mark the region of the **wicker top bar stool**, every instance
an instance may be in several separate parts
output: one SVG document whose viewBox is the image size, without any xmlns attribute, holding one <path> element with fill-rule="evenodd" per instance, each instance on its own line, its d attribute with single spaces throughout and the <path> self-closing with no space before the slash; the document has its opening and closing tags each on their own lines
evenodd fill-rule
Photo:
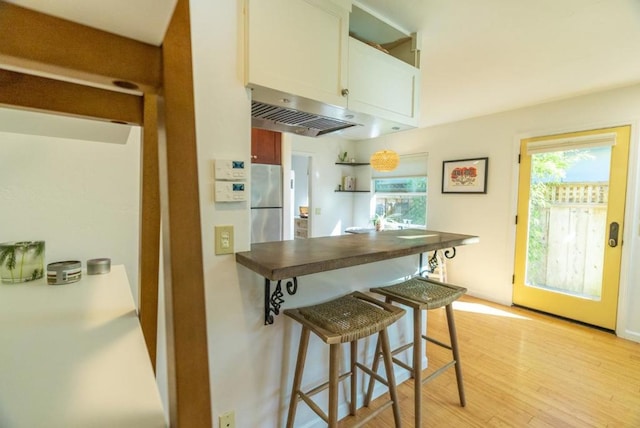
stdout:
<svg viewBox="0 0 640 428">
<path fill-rule="evenodd" d="M 397 358 L 393 358 L 394 363 L 410 371 L 414 381 L 414 401 L 415 427 L 419 428 L 421 424 L 421 389 L 422 385 L 433 379 L 452 366 L 455 366 L 456 377 L 460 403 L 463 408 L 466 404 L 460 358 L 453 312 L 452 303 L 466 293 L 466 288 L 421 277 L 414 277 L 400 283 L 383 287 L 372 288 L 371 291 L 385 296 L 385 303 L 395 302 L 411 308 L 413 313 L 413 341 L 393 350 L 392 354 L 394 355 L 413 347 L 412 365 L 410 366 Z M 446 344 L 431 337 L 422 334 L 422 310 L 431 310 L 445 306 L 449 332 L 450 344 Z M 423 352 L 422 339 L 452 351 L 452 360 L 441 367 L 422 378 L 422 360 Z M 370 401 L 375 380 L 371 378 L 367 395 L 365 399 L 365 406 Z M 380 347 L 377 346 L 372 368 L 375 372 L 378 368 Z"/>
<path fill-rule="evenodd" d="M 404 315 L 405 310 L 358 292 L 349 294 L 321 304 L 301 308 L 284 310 L 284 313 L 302 325 L 301 336 L 287 420 L 287 428 L 293 428 L 298 400 L 301 399 L 332 428 L 336 427 L 338 422 L 338 383 L 350 377 L 350 395 L 349 410 L 351 415 L 356 415 L 357 379 L 357 368 L 388 386 L 390 399 L 375 410 L 363 420 L 358 422 L 356 426 L 361 426 L 391 405 L 393 408 L 395 427 L 401 427 L 399 404 L 396 390 L 391 351 L 387 331 L 387 327 L 395 322 Z M 329 381 L 306 392 L 300 390 L 310 333 L 311 331 L 330 346 L 329 373 Z M 358 340 L 369 336 L 378 332 L 378 343 L 386 370 L 386 379 L 376 373 L 368 367 L 357 361 L 357 344 Z M 339 354 L 341 343 L 350 342 L 350 366 L 347 372 L 339 375 Z M 329 388 L 328 414 L 323 411 L 310 397 Z"/>
</svg>

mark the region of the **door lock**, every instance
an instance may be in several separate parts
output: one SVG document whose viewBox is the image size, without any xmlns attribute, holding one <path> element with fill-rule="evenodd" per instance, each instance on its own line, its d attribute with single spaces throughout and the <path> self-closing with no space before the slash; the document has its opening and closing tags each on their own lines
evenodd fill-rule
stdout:
<svg viewBox="0 0 640 428">
<path fill-rule="evenodd" d="M 612 222 L 610 225 L 609 231 L 609 235 L 608 244 L 611 247 L 616 247 L 618 244 L 619 224 L 616 222 Z"/>
</svg>

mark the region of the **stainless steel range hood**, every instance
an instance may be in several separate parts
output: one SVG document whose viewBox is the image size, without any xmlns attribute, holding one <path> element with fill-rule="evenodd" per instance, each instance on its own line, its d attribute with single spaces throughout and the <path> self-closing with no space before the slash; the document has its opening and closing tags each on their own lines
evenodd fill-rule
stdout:
<svg viewBox="0 0 640 428">
<path fill-rule="evenodd" d="M 305 136 L 316 137 L 330 135 L 353 140 L 367 139 L 390 133 L 413 128 L 414 127 L 352 111 L 342 107 L 326 104 L 267 88 L 256 86 L 251 88 L 252 105 L 251 114 L 253 127 L 282 132 L 287 132 Z"/>
<path fill-rule="evenodd" d="M 295 133 L 301 135 L 315 137 L 341 130 L 357 125 L 353 123 L 319 115 L 264 103 L 257 101 L 252 101 L 251 111 L 252 121 L 252 126 L 258 128 L 269 129 L 275 131 Z"/>
</svg>

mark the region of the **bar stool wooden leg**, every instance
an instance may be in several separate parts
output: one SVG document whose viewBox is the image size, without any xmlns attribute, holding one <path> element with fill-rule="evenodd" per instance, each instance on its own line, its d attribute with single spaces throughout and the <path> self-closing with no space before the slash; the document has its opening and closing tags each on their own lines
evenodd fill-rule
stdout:
<svg viewBox="0 0 640 428">
<path fill-rule="evenodd" d="M 379 364 L 381 352 L 381 345 L 380 336 L 378 335 L 374 357 L 371 369 L 375 374 L 379 368 Z M 371 401 L 373 393 L 375 383 L 373 378 L 370 378 L 367 392 L 365 396 L 364 402 L 363 406 L 368 407 Z M 391 299 L 385 297 L 385 303 L 391 304 Z"/>
<path fill-rule="evenodd" d="M 461 407 L 466 406 L 466 401 L 463 382 L 462 371 L 457 338 L 457 333 L 455 325 L 453 309 L 451 304 L 446 305 L 446 312 L 453 358 L 455 361 L 455 370 Z"/>
<path fill-rule="evenodd" d="M 339 371 L 339 358 L 340 344 L 331 344 L 330 347 L 329 376 L 329 397 L 328 420 L 328 424 L 329 428 L 336 428 L 338 421 L 338 393 Z"/>
<path fill-rule="evenodd" d="M 423 350 L 422 341 L 422 310 L 418 308 L 413 308 L 413 371 L 412 375 L 414 379 L 414 401 L 415 427 L 421 427 L 422 379 L 422 364 Z"/>
<path fill-rule="evenodd" d="M 400 410 L 396 387 L 396 382 L 394 373 L 394 369 L 389 339 L 386 328 L 379 332 L 379 338 L 378 342 L 381 342 L 383 357 L 387 379 L 388 386 L 390 397 L 392 401 L 392 405 L 394 417 L 395 427 L 400 428 L 402 424 L 400 416 Z"/>
<path fill-rule="evenodd" d="M 378 335 L 374 357 L 371 369 L 375 374 L 378 369 L 379 365 L 381 349 L 381 341 Z M 364 401 L 364 406 L 367 407 L 369 406 L 373 393 L 375 383 L 373 378 L 371 377 L 369 381 L 368 389 Z"/>
<path fill-rule="evenodd" d="M 351 394 L 350 401 L 350 415 L 356 415 L 357 387 L 357 348 L 357 341 L 352 341 L 350 348 L 350 356 L 351 376 L 350 383 L 351 387 L 350 390 Z"/>
<path fill-rule="evenodd" d="M 293 383 L 286 428 L 293 428 L 297 406 L 303 371 L 306 359 L 306 356 L 310 334 L 310 330 L 304 326 L 302 329 L 297 360 Z"/>
</svg>

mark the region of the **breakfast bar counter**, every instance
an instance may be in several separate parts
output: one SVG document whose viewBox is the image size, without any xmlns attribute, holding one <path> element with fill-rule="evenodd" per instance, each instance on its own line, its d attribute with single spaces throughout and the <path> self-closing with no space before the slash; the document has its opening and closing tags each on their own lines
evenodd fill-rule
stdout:
<svg viewBox="0 0 640 428">
<path fill-rule="evenodd" d="M 273 320 L 271 314 L 278 314 L 282 301 L 281 280 L 292 279 L 286 284 L 289 294 L 295 294 L 297 287 L 297 277 L 322 272 L 412 255 L 425 253 L 480 242 L 477 236 L 418 229 L 405 229 L 314 238 L 253 244 L 250 251 L 236 253 L 236 262 L 259 274 L 265 278 L 265 324 L 271 324 Z M 272 294 L 270 290 L 270 281 L 278 281 L 276 291 Z"/>
<path fill-rule="evenodd" d="M 279 280 L 395 258 L 480 242 L 476 236 L 416 229 L 405 229 L 355 234 L 253 244 L 250 251 L 236 253 L 236 262 L 271 280 Z"/>
</svg>

